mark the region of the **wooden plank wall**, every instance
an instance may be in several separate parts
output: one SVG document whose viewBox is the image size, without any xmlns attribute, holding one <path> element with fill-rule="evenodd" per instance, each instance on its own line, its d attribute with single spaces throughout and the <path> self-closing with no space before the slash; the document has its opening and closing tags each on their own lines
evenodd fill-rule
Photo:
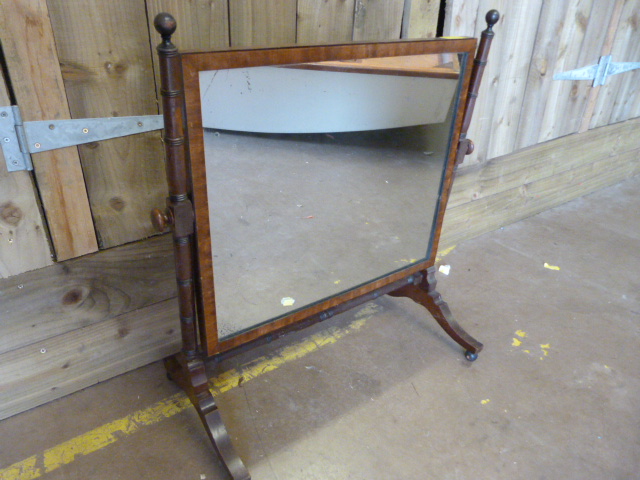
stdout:
<svg viewBox="0 0 640 480">
<path fill-rule="evenodd" d="M 0 38 L 11 78 L 4 80 L 19 79 L 11 82 L 18 102 L 22 109 L 22 121 L 28 121 L 71 118 L 68 106 L 47 6 L 45 0 L 21 0 L 0 3 Z M 41 198 L 57 259 L 62 260 L 97 251 L 97 242 L 92 223 L 90 208 L 77 148 L 72 147 L 36 154 L 32 158 Z M 25 244 L 24 256 L 30 255 Z"/>
<path fill-rule="evenodd" d="M 52 254 L 46 237 L 43 220 L 40 210 L 31 175 L 26 171 L 8 173 L 2 151 L 0 151 L 0 278 L 15 275 L 25 270 L 37 269 L 52 264 Z M 0 105 L 6 106 L 11 104 L 4 78 L 0 71 Z M 20 255 L 23 250 L 28 250 L 29 255 Z"/>
<path fill-rule="evenodd" d="M 478 0 L 452 0 L 447 2 L 445 34 L 458 35 L 473 30 L 478 34 L 485 28 L 484 15 L 491 8 L 496 8 L 502 13 L 468 136 L 476 143 L 476 148 L 459 169 L 445 219 L 441 243 L 442 248 L 495 229 L 637 174 L 639 153 L 635 139 L 640 137 L 640 123 L 634 119 L 640 115 L 640 71 L 609 77 L 605 86 L 593 89 L 589 81 L 553 81 L 554 74 L 597 63 L 601 55 L 612 54 L 614 61 L 640 61 L 640 0 L 617 0 L 609 2 L 594 0 L 569 0 L 562 2 L 535 0 L 522 2 Z"/>
<path fill-rule="evenodd" d="M 478 35 L 484 28 L 484 13 L 491 8 L 500 8 L 504 18 L 496 28 L 496 38 L 469 135 L 476 143 L 476 153 L 460 167 L 446 216 L 440 246 L 444 248 L 640 173 L 640 108 L 638 72 L 611 78 L 605 86 L 595 90 L 580 82 L 552 82 L 553 73 L 596 63 L 600 55 L 612 52 L 616 61 L 639 61 L 639 0 L 569 0 L 565 1 L 447 0 L 446 35 Z M 0 419 L 166 356 L 178 348 L 174 277 L 169 238 L 158 236 L 0 280 Z M 125 20 L 129 28 L 140 28 L 141 18 L 147 26 L 157 11 L 173 11 L 181 27 L 175 39 L 182 48 L 224 48 L 254 42 L 262 44 L 343 42 L 379 34 L 381 38 L 422 36 L 434 33 L 437 20 L 433 0 L 392 1 L 356 0 L 285 0 L 269 3 L 256 0 L 127 0 L 90 2 L 92 14 L 83 20 L 79 9 L 88 2 L 49 0 L 47 10 L 43 0 L 17 0 L 0 4 L 3 23 L 7 23 L 7 15 L 25 18 L 45 31 L 50 9 L 58 49 L 44 63 L 59 55 L 71 114 L 133 111 L 121 90 L 134 91 L 137 113 L 154 113 L 157 108 L 140 86 L 154 79 L 151 53 L 158 37 L 145 26 L 146 38 L 131 31 L 109 37 L 103 46 L 98 37 L 112 32 L 103 29 L 96 16 L 107 14 L 119 19 L 127 12 L 136 18 Z M 161 189 L 156 158 L 145 158 L 146 153 L 157 150 L 151 133 L 148 140 L 95 145 L 94 152 L 82 152 L 82 173 L 96 178 L 87 179 L 88 199 L 103 247 L 137 237 L 117 230 L 124 228 L 129 209 L 141 212 L 130 228 L 147 236 L 146 213 Z M 25 65 L 24 60 L 9 58 L 21 49 L 0 32 L 9 65 Z M 138 162 L 150 178 L 120 178 Z M 128 190 L 140 185 L 149 205 L 136 204 Z M 94 94 L 102 99 L 93 104 Z M 0 221 L 0 233 L 7 226 Z"/>
<path fill-rule="evenodd" d="M 170 237 L 165 234 L 17 275 L 15 267 L 5 271 L 11 276 L 0 281 L 0 419 L 12 415 L 171 354 L 179 348 L 178 318 Z M 400 38 L 404 0 L 383 1 L 359 0 L 356 16 L 356 0 L 284 0 L 276 2 L 257 0 L 94 0 L 90 2 L 60 0 L 16 0 L 9 9 L 3 1 L 0 8 L 5 18 L 44 25 L 51 34 L 43 48 L 55 45 L 65 90 L 58 100 L 66 105 L 59 109 L 76 117 L 151 114 L 159 112 L 154 91 L 155 45 L 160 41 L 151 24 L 156 12 L 171 11 L 180 25 L 174 41 L 183 49 L 223 48 L 243 46 L 348 42 L 357 38 Z M 77 164 L 86 178 L 86 194 L 102 249 L 150 235 L 147 211 L 163 204 L 166 190 L 159 135 L 154 133 L 79 147 L 81 163 L 75 150 Z M 438 17 L 420 6 L 433 0 L 415 0 L 416 13 L 423 22 L 416 37 L 434 32 Z M 8 55 L 10 70 L 25 61 Z M 54 54 L 44 64 L 55 71 L 49 62 L 58 62 Z M 32 266 L 22 264 L 25 270 L 44 266 L 43 262 Z M 30 78 L 36 86 L 40 81 L 40 73 Z M 23 192 L 35 198 L 33 188 Z M 30 179 L 23 171 L 17 178 Z M 3 46 L 12 41 L 2 36 Z M 34 48 L 33 57 L 43 52 Z M 0 175 L 3 188 L 7 179 Z"/>
<path fill-rule="evenodd" d="M 158 114 L 152 64 L 148 38 L 145 0 L 115 0 L 82 2 L 62 0 L 49 0 L 48 4 L 70 110 L 73 118 L 109 117 Z M 155 233 L 149 219 L 149 212 L 154 206 L 163 205 L 167 189 L 164 177 L 163 150 L 159 131 L 79 146 L 83 171 L 100 248 L 108 248 L 149 236 Z"/>
<path fill-rule="evenodd" d="M 593 128 L 634 118 L 640 115 L 640 101 L 637 87 L 640 76 L 638 72 L 611 77 L 594 98 L 590 81 L 553 81 L 554 74 L 598 63 L 600 55 L 614 54 L 614 61 L 638 61 L 640 57 L 639 22 L 640 0 L 618 0 L 607 2 L 595 0 L 570 0 L 559 2 L 536 0 L 519 1 L 499 0 L 449 0 L 444 35 L 479 34 L 485 28 L 484 15 L 490 8 L 498 8 L 502 17 L 496 29 L 499 33 L 494 42 L 469 134 L 479 147 L 464 161 L 467 166 L 511 153 L 519 149 L 585 130 L 583 123 Z M 606 42 L 609 34 L 615 39 L 611 42 Z M 597 105 L 594 112 L 590 102 Z"/>
</svg>

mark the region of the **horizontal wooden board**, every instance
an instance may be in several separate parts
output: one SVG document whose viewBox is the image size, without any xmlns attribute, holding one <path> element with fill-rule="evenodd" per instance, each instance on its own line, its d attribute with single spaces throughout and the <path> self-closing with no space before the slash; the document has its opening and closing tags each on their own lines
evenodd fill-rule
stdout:
<svg viewBox="0 0 640 480">
<path fill-rule="evenodd" d="M 86 328 L 79 329 L 0 355 L 0 420 L 79 390 L 173 354 L 180 349 L 180 334 L 177 303 L 176 299 L 169 299 Z"/>
<path fill-rule="evenodd" d="M 614 157 L 606 157 L 594 162 L 548 177 L 488 196 L 477 201 L 467 203 L 448 209 L 445 216 L 440 246 L 441 250 L 454 245 L 460 242 L 486 233 L 536 214 L 597 190 L 620 182 L 630 177 L 640 174 L 640 148 Z"/>
<path fill-rule="evenodd" d="M 158 237 L 50 266 L 45 268 L 0 280 L 0 354 L 5 352 L 63 334 L 78 328 L 86 327 L 165 300 L 176 296 L 176 289 L 171 236 L 165 235 Z"/>
<path fill-rule="evenodd" d="M 577 167 L 640 148 L 640 118 L 630 121 L 589 131 L 579 135 L 572 135 L 520 150 L 505 156 L 493 158 L 484 164 L 467 167 L 459 170 L 448 205 L 449 209 L 545 178 L 554 176 Z"/>
</svg>

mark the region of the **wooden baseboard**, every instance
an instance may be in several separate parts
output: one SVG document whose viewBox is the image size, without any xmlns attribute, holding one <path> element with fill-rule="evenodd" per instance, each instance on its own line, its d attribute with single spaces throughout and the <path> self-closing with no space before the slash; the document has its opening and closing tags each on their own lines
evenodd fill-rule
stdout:
<svg viewBox="0 0 640 480">
<path fill-rule="evenodd" d="M 74 330 L 0 355 L 0 419 L 8 417 L 158 360 L 177 352 L 180 347 L 180 332 L 177 301 L 175 297 L 88 327 Z"/>
<path fill-rule="evenodd" d="M 174 272 L 170 238 L 164 235 L 0 280 L 0 420 L 167 356 L 179 349 L 179 331 Z M 543 211 L 640 173 L 640 118 L 534 146 L 459 172 L 447 211 L 440 245 L 442 249 Z"/>
<path fill-rule="evenodd" d="M 460 242 L 494 230 L 536 214 L 597 190 L 620 182 L 630 177 L 640 174 L 640 118 L 557 139 L 490 160 L 485 164 L 461 170 L 456 177 L 445 216 L 440 244 L 440 249 L 448 248 Z"/>
</svg>

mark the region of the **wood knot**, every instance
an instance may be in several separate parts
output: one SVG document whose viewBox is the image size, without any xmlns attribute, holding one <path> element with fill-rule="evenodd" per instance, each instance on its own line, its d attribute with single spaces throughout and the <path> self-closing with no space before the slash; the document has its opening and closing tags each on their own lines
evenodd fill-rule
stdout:
<svg viewBox="0 0 640 480">
<path fill-rule="evenodd" d="M 584 32 L 586 31 L 588 24 L 588 19 L 584 14 L 583 12 L 577 12 L 575 16 L 576 23 L 581 31 Z"/>
<path fill-rule="evenodd" d="M 577 97 L 578 93 L 578 86 L 575 82 L 572 86 L 570 93 L 570 97 L 573 98 Z"/>
<path fill-rule="evenodd" d="M 113 210 L 120 212 L 127 206 L 126 201 L 125 201 L 120 197 L 114 197 L 109 200 L 109 204 Z"/>
<path fill-rule="evenodd" d="M 127 336 L 130 332 L 129 328 L 123 326 L 118 329 L 118 338 L 123 338 Z"/>
<path fill-rule="evenodd" d="M 23 217 L 23 213 L 19 207 L 12 202 L 7 202 L 0 205 L 0 218 L 6 223 L 13 226 L 17 226 Z"/>
<path fill-rule="evenodd" d="M 108 75 L 118 77 L 123 75 L 126 71 L 128 67 L 124 64 L 120 63 L 115 63 L 108 61 L 104 63 L 104 67 Z"/>
<path fill-rule="evenodd" d="M 540 75 L 541 76 L 545 76 L 547 72 L 548 66 L 548 62 L 546 58 L 542 58 L 538 60 L 538 67 Z"/>
<path fill-rule="evenodd" d="M 66 293 L 65 294 L 62 299 L 62 304 L 66 306 L 74 305 L 80 303 L 83 299 L 84 296 L 82 290 L 78 288 L 74 288 Z"/>
<path fill-rule="evenodd" d="M 96 74 L 84 65 L 77 63 L 65 61 L 61 61 L 60 66 L 62 74 L 62 77 L 65 82 L 87 82 L 91 80 Z"/>
</svg>

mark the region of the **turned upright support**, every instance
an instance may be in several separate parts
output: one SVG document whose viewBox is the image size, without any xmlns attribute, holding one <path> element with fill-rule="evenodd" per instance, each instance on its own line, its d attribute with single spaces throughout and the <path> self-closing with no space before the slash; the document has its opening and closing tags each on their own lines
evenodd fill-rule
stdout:
<svg viewBox="0 0 640 480">
<path fill-rule="evenodd" d="M 465 112 L 461 132 L 465 136 L 469 127 L 482 78 L 487 61 L 490 48 L 494 36 L 493 27 L 499 20 L 500 16 L 498 10 L 490 10 L 485 17 L 487 24 L 487 28 L 481 34 L 481 39 L 477 50 L 473 68 L 471 75 L 469 91 L 465 106 Z"/>
<path fill-rule="evenodd" d="M 250 475 L 234 449 L 208 385 L 208 380 L 201 350 L 199 346 L 196 323 L 193 245 L 194 225 L 195 220 L 193 206 L 189 197 L 190 191 L 186 159 L 184 121 L 184 98 L 182 68 L 178 49 L 170 40 L 177 27 L 175 19 L 169 14 L 161 13 L 154 18 L 154 26 L 162 38 L 158 51 L 164 122 L 164 140 L 166 159 L 166 170 L 169 192 L 166 211 L 156 209 L 151 212 L 152 223 L 161 231 L 168 226 L 172 226 L 182 341 L 181 353 L 165 360 L 168 375 L 184 389 L 197 411 L 212 443 L 224 467 L 233 480 L 250 480 Z"/>
<path fill-rule="evenodd" d="M 167 223 L 172 224 L 182 339 L 182 352 L 188 360 L 194 359 L 197 352 L 196 316 L 193 274 L 192 237 L 194 230 L 194 218 L 193 207 L 188 195 L 188 182 L 185 150 L 184 119 L 183 113 L 184 95 L 179 54 L 177 47 L 171 41 L 171 36 L 176 30 L 176 21 L 170 14 L 161 13 L 154 19 L 154 26 L 162 37 L 162 42 L 157 47 L 161 80 L 161 92 L 163 108 L 164 126 L 163 139 L 166 157 L 166 170 L 169 192 L 166 212 L 163 217 Z M 154 211 L 152 215 L 155 225 L 160 226 L 158 211 Z"/>
<path fill-rule="evenodd" d="M 499 20 L 500 16 L 498 10 L 490 10 L 485 17 L 487 24 L 487 28 L 481 34 L 480 42 L 474 60 L 470 81 L 469 89 L 466 101 L 460 136 L 460 143 L 456 163 L 461 162 L 464 156 L 472 153 L 474 149 L 474 145 L 472 141 L 466 138 L 470 124 L 484 71 L 487 61 L 492 41 L 494 36 L 493 27 Z"/>
</svg>

